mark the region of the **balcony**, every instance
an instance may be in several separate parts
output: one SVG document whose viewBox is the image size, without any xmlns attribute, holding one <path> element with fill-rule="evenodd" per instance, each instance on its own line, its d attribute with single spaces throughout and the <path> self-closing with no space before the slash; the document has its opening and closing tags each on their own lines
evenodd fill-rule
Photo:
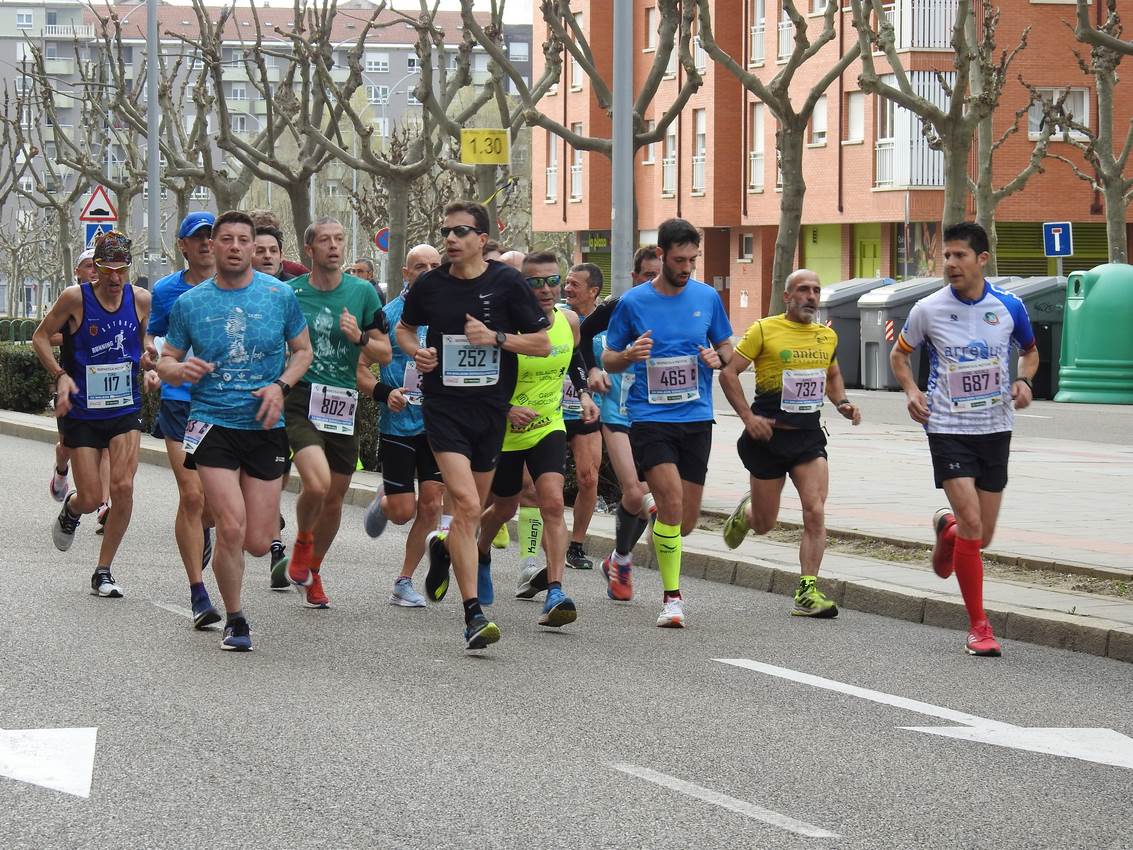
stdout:
<svg viewBox="0 0 1133 850">
<path fill-rule="evenodd" d="M 76 61 L 72 58 L 44 58 L 44 69 L 46 74 L 50 76 L 70 76 L 74 74 L 76 69 Z"/>
<path fill-rule="evenodd" d="M 662 194 L 670 196 L 675 195 L 677 182 L 676 178 L 677 172 L 675 154 L 662 159 Z"/>
<path fill-rule="evenodd" d="M 545 169 L 546 175 L 546 183 L 545 200 L 552 203 L 557 201 L 557 196 L 558 170 L 557 166 L 550 166 Z"/>
<path fill-rule="evenodd" d="M 583 189 L 583 166 L 580 164 L 575 164 L 570 166 L 570 199 L 574 201 L 581 200 Z"/>
<path fill-rule="evenodd" d="M 750 56 L 749 63 L 753 65 L 763 64 L 765 60 L 765 24 L 761 22 L 750 27 Z"/>
<path fill-rule="evenodd" d="M 71 23 L 65 24 L 45 25 L 42 30 L 42 37 L 53 39 L 94 39 L 94 25 Z"/>
<path fill-rule="evenodd" d="M 764 155 L 762 151 L 751 151 L 749 154 L 749 190 L 754 191 L 762 191 L 764 187 Z"/>
<path fill-rule="evenodd" d="M 702 154 L 692 156 L 691 181 L 691 192 L 698 194 L 703 194 L 705 190 L 706 171 L 705 162 L 705 156 Z"/>
<path fill-rule="evenodd" d="M 227 97 L 226 104 L 229 113 L 234 114 L 241 114 L 246 115 L 253 111 L 251 102 L 246 99 L 236 100 Z"/>
<path fill-rule="evenodd" d="M 875 178 L 874 185 L 880 187 L 886 187 L 894 185 L 894 152 L 895 148 L 893 139 L 883 139 L 877 141 L 875 147 Z"/>
<path fill-rule="evenodd" d="M 951 49 L 952 28 L 957 8 L 956 0 L 898 0 L 883 7 L 886 22 L 893 26 L 896 49 L 902 50 L 917 49 L 932 49 L 947 50 Z"/>
<path fill-rule="evenodd" d="M 794 45 L 795 30 L 793 22 L 789 21 L 781 21 L 778 25 L 778 46 L 777 59 L 784 61 L 790 57 L 793 51 Z"/>
</svg>

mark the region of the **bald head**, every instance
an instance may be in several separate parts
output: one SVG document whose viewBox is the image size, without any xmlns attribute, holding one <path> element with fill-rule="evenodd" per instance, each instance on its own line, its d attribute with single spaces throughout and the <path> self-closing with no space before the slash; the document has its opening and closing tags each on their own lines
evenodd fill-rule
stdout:
<svg viewBox="0 0 1133 850">
<path fill-rule="evenodd" d="M 816 285 L 821 285 L 818 274 L 811 270 L 803 268 L 796 270 L 787 276 L 785 283 L 785 291 L 790 293 L 796 284 L 804 280 L 811 282 Z"/>
<path fill-rule="evenodd" d="M 816 272 L 806 269 L 800 269 L 791 273 L 786 279 L 784 298 L 786 316 L 789 320 L 803 324 L 808 324 L 814 321 L 818 314 L 821 295 L 821 284 Z"/>
<path fill-rule="evenodd" d="M 402 270 L 403 278 L 408 286 L 412 286 L 421 275 L 442 265 L 439 252 L 432 246 L 428 244 L 420 244 L 410 249 L 406 257 L 406 263 Z"/>
<path fill-rule="evenodd" d="M 499 261 L 516 269 L 522 271 L 525 254 L 524 252 L 516 251 L 512 250 L 505 253 L 501 256 Z"/>
</svg>

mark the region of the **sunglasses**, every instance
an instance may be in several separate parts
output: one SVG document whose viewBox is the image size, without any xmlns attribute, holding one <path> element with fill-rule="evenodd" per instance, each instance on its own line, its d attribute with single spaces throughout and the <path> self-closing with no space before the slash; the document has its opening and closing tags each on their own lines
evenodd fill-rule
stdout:
<svg viewBox="0 0 1133 850">
<path fill-rule="evenodd" d="M 459 225 L 450 227 L 440 227 L 440 233 L 443 238 L 447 238 L 451 233 L 459 238 L 463 238 L 467 236 L 471 233 L 482 234 L 486 232 L 475 227 L 466 225 Z"/>
<path fill-rule="evenodd" d="M 560 285 L 562 275 L 556 274 L 540 277 L 527 277 L 526 280 L 531 289 L 536 290 L 548 287 L 555 287 Z"/>
<path fill-rule="evenodd" d="M 96 262 L 95 265 L 98 270 L 104 273 L 111 273 L 113 272 L 128 273 L 128 267 L 121 267 L 104 265 L 104 264 Z"/>
</svg>

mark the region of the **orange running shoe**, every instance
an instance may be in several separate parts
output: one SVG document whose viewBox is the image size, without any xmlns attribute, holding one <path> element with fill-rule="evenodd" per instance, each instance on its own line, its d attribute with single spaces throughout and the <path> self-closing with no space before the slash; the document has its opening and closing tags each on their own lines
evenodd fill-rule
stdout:
<svg viewBox="0 0 1133 850">
<path fill-rule="evenodd" d="M 329 600 L 324 591 L 319 570 L 309 570 L 311 578 L 311 583 L 306 589 L 306 593 L 305 606 L 318 609 L 325 609 L 329 607 Z"/>
<path fill-rule="evenodd" d="M 618 601 L 631 601 L 633 596 L 632 577 L 632 565 L 628 563 L 624 565 L 619 565 L 614 562 L 611 555 L 606 557 L 602 564 L 602 571 L 607 581 L 607 594 L 609 598 Z"/>
<path fill-rule="evenodd" d="M 293 546 L 291 557 L 287 567 L 287 576 L 289 581 L 298 587 L 309 587 L 312 583 L 314 574 L 310 567 L 310 562 L 313 556 L 313 543 L 301 543 L 297 541 Z"/>
<path fill-rule="evenodd" d="M 987 619 L 983 619 L 971 627 L 967 637 L 966 646 L 967 654 L 984 657 L 1000 657 L 1002 653 L 1000 645 L 994 636 L 991 625 Z"/>
</svg>

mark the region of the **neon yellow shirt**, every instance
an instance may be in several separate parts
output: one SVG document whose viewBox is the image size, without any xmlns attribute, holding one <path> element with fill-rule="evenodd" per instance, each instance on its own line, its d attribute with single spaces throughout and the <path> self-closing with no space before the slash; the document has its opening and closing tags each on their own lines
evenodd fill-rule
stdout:
<svg viewBox="0 0 1133 850">
<path fill-rule="evenodd" d="M 534 446 L 547 434 L 553 431 L 565 431 L 562 410 L 562 394 L 563 380 L 573 356 L 574 342 L 572 330 L 566 316 L 556 308 L 552 325 L 548 332 L 551 348 L 550 354 L 545 357 L 518 355 L 518 374 L 510 405 L 532 408 L 539 414 L 524 428 L 519 430 L 509 422 L 503 445 L 503 451 L 516 451 Z"/>
</svg>

